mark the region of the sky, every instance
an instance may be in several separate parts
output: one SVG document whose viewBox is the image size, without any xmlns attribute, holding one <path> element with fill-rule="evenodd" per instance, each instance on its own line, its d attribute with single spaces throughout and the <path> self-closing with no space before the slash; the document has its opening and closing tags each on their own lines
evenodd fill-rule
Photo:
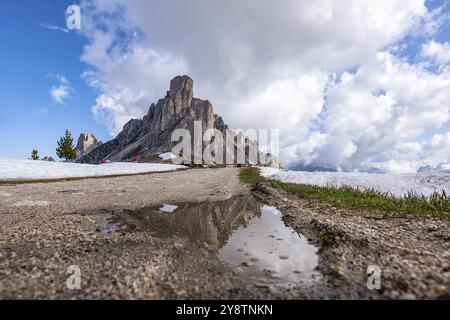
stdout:
<svg viewBox="0 0 450 320">
<path fill-rule="evenodd" d="M 178 74 L 189 74 L 194 80 L 194 96 L 212 101 L 216 112 L 222 116 L 231 128 L 280 129 L 281 159 L 288 166 L 299 168 L 318 168 L 341 171 L 414 172 L 425 166 L 437 167 L 450 162 L 450 2 L 443 0 L 284 0 L 230 0 L 226 1 L 184 0 L 82 0 L 78 2 L 55 0 L 24 1 L 2 1 L 0 13 L 0 40 L 2 47 L 0 54 L 0 157 L 29 158 L 32 149 L 39 149 L 41 156 L 55 154 L 56 142 L 67 127 L 76 138 L 82 132 L 91 132 L 104 142 L 113 138 L 130 118 L 140 118 L 146 114 L 151 103 L 164 96 L 170 80 Z M 81 5 L 81 30 L 66 29 L 65 10 L 71 4 Z"/>
</svg>

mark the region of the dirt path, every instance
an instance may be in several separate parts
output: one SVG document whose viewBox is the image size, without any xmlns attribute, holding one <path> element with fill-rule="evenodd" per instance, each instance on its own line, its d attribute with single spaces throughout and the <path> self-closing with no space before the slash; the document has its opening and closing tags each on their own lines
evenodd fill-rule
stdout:
<svg viewBox="0 0 450 320">
<path fill-rule="evenodd" d="M 196 169 L 179 172 L 112 178 L 41 184 L 0 186 L 0 299 L 65 299 L 70 298 L 133 299 L 238 299 L 370 298 L 399 298 L 448 297 L 449 279 L 449 223 L 439 219 L 411 220 L 384 219 L 368 214 L 360 215 L 293 198 L 274 190 L 255 190 L 256 195 L 280 208 L 287 223 L 307 235 L 313 241 L 322 242 L 319 268 L 325 277 L 312 288 L 297 286 L 286 289 L 262 284 L 245 276 L 242 268 L 223 263 L 216 256 L 218 246 L 193 242 L 181 237 L 162 238 L 147 230 L 109 230 L 109 220 L 117 210 L 127 209 L 130 213 L 141 208 L 167 203 L 215 201 L 231 199 L 230 210 L 219 211 L 199 222 L 199 227 L 208 229 L 208 237 L 217 237 L 224 241 L 223 230 L 210 227 L 211 223 L 220 225 L 216 218 L 222 216 L 230 220 L 222 221 L 228 233 L 239 219 L 249 220 L 239 213 L 239 201 L 233 202 L 233 196 L 251 194 L 250 188 L 239 182 L 236 168 L 220 169 Z M 383 272 L 383 292 L 374 292 L 367 289 L 365 271 L 369 262 L 379 265 Z M 77 265 L 81 273 L 81 290 L 69 290 L 66 283 L 68 266 Z"/>
<path fill-rule="evenodd" d="M 171 173 L 41 184 L 32 184 L 0 187 L 0 298 L 64 298 L 77 297 L 100 298 L 155 298 L 182 297 L 188 294 L 184 288 L 184 281 L 191 283 L 189 295 L 207 296 L 208 286 L 213 290 L 214 277 L 220 277 L 220 272 L 213 272 L 224 267 L 217 261 L 210 261 L 207 249 L 181 240 L 158 240 L 144 232 L 108 235 L 98 232 L 103 220 L 110 210 L 116 208 L 140 208 L 166 202 L 203 201 L 210 199 L 224 199 L 236 194 L 248 193 L 248 188 L 239 183 L 236 169 L 199 170 Z M 82 275 L 82 291 L 71 291 L 66 288 L 67 268 L 71 265 L 79 265 Z"/>
<path fill-rule="evenodd" d="M 29 206 L 39 211 L 64 212 L 76 212 L 98 208 L 127 207 L 146 207 L 168 201 L 178 202 L 183 201 L 203 201 L 209 199 L 219 199 L 229 197 L 233 194 L 248 192 L 247 188 L 240 183 L 237 177 L 237 169 L 231 168 L 223 169 L 196 169 L 174 172 L 148 174 L 110 178 L 36 184 L 0 185 L 0 199 L 6 207 L 0 209 L 0 214 L 6 210 L 10 212 L 11 205 L 15 210 L 28 212 Z M 43 209 L 38 207 L 45 207 L 48 203 L 48 208 Z"/>
</svg>

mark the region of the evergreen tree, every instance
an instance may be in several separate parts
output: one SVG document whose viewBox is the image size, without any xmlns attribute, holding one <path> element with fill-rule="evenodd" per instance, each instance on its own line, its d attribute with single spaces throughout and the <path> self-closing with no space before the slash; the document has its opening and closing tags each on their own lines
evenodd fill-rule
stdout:
<svg viewBox="0 0 450 320">
<path fill-rule="evenodd" d="M 38 152 L 38 150 L 33 150 L 31 155 L 31 159 L 34 160 L 39 160 L 40 158 Z"/>
<path fill-rule="evenodd" d="M 66 160 L 71 160 L 75 158 L 76 158 L 76 150 L 73 143 L 73 139 L 70 132 L 66 128 L 65 135 L 56 143 L 58 144 L 58 148 L 56 149 L 56 153 L 58 157 Z"/>
</svg>

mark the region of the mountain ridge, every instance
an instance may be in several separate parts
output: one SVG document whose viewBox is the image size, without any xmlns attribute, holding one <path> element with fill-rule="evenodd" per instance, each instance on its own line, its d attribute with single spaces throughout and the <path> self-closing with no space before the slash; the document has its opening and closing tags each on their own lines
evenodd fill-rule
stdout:
<svg viewBox="0 0 450 320">
<path fill-rule="evenodd" d="M 174 77 L 170 82 L 170 88 L 165 97 L 152 104 L 147 114 L 141 119 L 132 119 L 125 124 L 122 130 L 115 139 L 102 144 L 87 154 L 80 157 L 76 162 L 81 163 L 99 163 L 105 160 L 116 161 L 125 161 L 136 157 L 145 158 L 170 151 L 177 143 L 171 141 L 172 132 L 177 129 L 187 129 L 194 137 L 194 122 L 201 121 L 203 136 L 207 129 L 216 129 L 221 132 L 225 138 L 228 128 L 221 116 L 214 113 L 213 107 L 210 101 L 195 98 L 193 92 L 193 81 L 188 75 Z M 258 147 L 259 158 L 266 157 L 265 164 L 276 167 L 281 167 L 281 163 L 274 157 L 268 154 L 263 154 Z M 250 144 L 255 143 L 240 135 L 237 139 L 243 139 Z M 246 149 L 246 159 L 249 153 Z"/>
</svg>

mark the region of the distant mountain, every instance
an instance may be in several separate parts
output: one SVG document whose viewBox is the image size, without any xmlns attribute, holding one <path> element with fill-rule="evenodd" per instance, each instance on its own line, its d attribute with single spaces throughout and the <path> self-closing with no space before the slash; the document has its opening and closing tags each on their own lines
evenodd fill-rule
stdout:
<svg viewBox="0 0 450 320">
<path fill-rule="evenodd" d="M 170 88 L 165 97 L 149 107 L 148 114 L 142 119 L 133 119 L 128 122 L 116 138 L 103 144 L 77 160 L 80 163 L 99 163 L 103 160 L 124 161 L 137 157 L 144 158 L 149 158 L 162 153 L 171 152 L 173 148 L 178 142 L 172 142 L 171 137 L 174 130 L 179 129 L 187 129 L 194 137 L 194 121 L 201 121 L 203 134 L 209 129 L 216 129 L 221 132 L 225 142 L 228 127 L 220 116 L 214 114 L 212 105 L 209 101 L 193 98 L 193 80 L 187 76 L 176 76 L 170 83 Z M 273 157 L 259 152 L 263 157 L 269 157 L 269 166 L 281 167 L 281 163 Z M 255 143 L 240 135 L 238 139 L 250 145 Z"/>
<path fill-rule="evenodd" d="M 435 171 L 449 171 L 450 169 L 450 163 L 441 163 L 440 165 L 434 166 L 426 165 L 428 166 L 422 166 L 416 171 L 419 173 L 427 173 Z"/>
<path fill-rule="evenodd" d="M 331 168 L 317 165 L 309 164 L 308 165 L 302 164 L 296 164 L 289 166 L 289 170 L 295 171 L 312 172 L 340 172 L 335 168 Z M 377 174 L 381 174 L 386 173 L 379 168 L 375 168 L 371 167 L 363 170 L 359 170 L 358 172 L 365 173 Z"/>
<path fill-rule="evenodd" d="M 334 168 L 328 168 L 320 166 L 314 165 L 308 164 L 310 165 L 300 164 L 296 164 L 289 166 L 288 170 L 296 171 L 315 172 L 336 172 L 338 171 Z"/>
<path fill-rule="evenodd" d="M 297 163 L 289 166 L 288 169 L 292 171 L 315 172 L 339 172 L 334 168 L 330 168 L 317 165 L 310 164 L 306 165 Z M 426 173 L 442 171 L 450 171 L 450 163 L 442 163 L 435 166 L 425 165 L 427 166 L 421 166 L 417 171 L 417 173 Z M 381 174 L 387 173 L 379 168 L 369 167 L 371 168 L 367 168 L 358 170 L 358 172 L 362 173 Z"/>
<path fill-rule="evenodd" d="M 93 150 L 102 145 L 102 142 L 97 139 L 92 133 L 81 133 L 78 139 L 77 145 L 76 148 L 77 157 L 81 157 L 86 155 L 90 153 Z"/>
</svg>

